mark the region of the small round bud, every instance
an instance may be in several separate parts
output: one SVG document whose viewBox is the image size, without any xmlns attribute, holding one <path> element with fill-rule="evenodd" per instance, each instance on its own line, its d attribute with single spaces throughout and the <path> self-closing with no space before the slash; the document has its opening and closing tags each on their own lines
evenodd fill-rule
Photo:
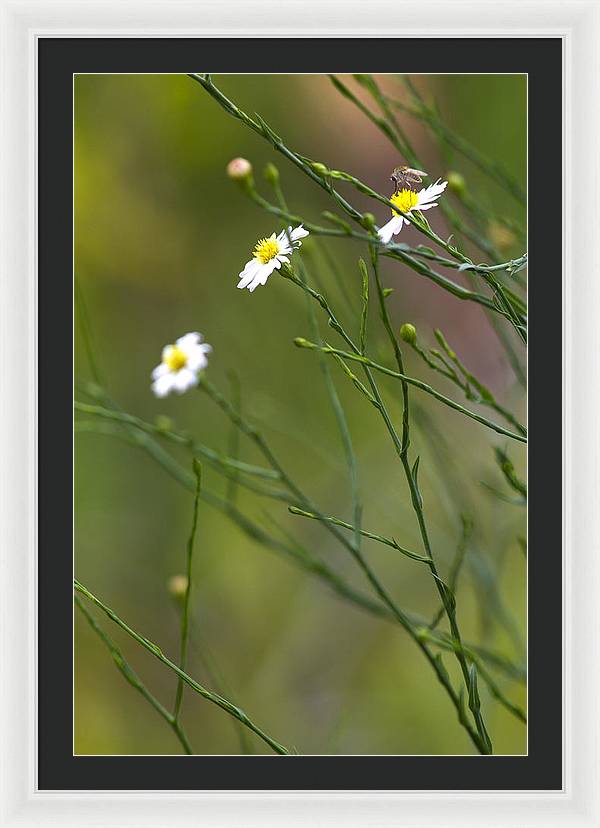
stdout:
<svg viewBox="0 0 600 828">
<path fill-rule="evenodd" d="M 417 332 L 415 326 L 409 323 L 406 323 L 401 326 L 400 331 L 400 335 L 401 339 L 410 344 L 415 344 L 417 339 Z"/>
<path fill-rule="evenodd" d="M 177 574 L 169 577 L 167 584 L 167 588 L 170 595 L 178 602 L 183 602 L 188 586 L 188 577 L 182 574 Z"/>
<path fill-rule="evenodd" d="M 171 431 L 173 428 L 173 421 L 170 416 L 164 415 L 158 415 L 155 419 L 155 425 L 158 430 L 163 431 Z"/>
<path fill-rule="evenodd" d="M 228 177 L 237 181 L 242 181 L 251 177 L 252 173 L 252 164 L 246 159 L 239 157 L 230 161 L 226 169 Z"/>
<path fill-rule="evenodd" d="M 369 231 L 374 231 L 375 227 L 375 217 L 371 212 L 367 212 L 362 215 L 361 222 L 362 226 Z"/>
<path fill-rule="evenodd" d="M 272 163 L 268 163 L 265 167 L 263 172 L 265 180 L 273 186 L 277 185 L 279 181 L 279 172 L 276 166 Z"/>
<path fill-rule="evenodd" d="M 458 195 L 464 194 L 466 190 L 466 183 L 464 177 L 459 173 L 455 171 L 450 171 L 447 176 L 448 185 L 449 189 Z"/>
<path fill-rule="evenodd" d="M 329 171 L 327 167 L 323 163 L 319 162 L 313 162 L 311 165 L 313 170 L 319 175 L 323 176 L 327 175 Z"/>
</svg>

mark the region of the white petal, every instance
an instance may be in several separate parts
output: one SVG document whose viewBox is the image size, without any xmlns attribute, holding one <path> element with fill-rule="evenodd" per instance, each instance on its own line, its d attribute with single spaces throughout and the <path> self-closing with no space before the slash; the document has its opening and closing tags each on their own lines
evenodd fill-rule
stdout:
<svg viewBox="0 0 600 828">
<path fill-rule="evenodd" d="M 186 349 L 188 349 L 199 344 L 202 340 L 202 335 L 197 332 L 192 332 L 186 334 L 178 339 L 177 339 L 176 343 L 179 348 L 186 353 Z"/>
<path fill-rule="evenodd" d="M 240 278 L 247 274 L 248 272 L 252 270 L 258 265 L 260 265 L 260 261 L 254 256 L 250 261 L 247 262 L 243 270 L 239 274 Z"/>
<path fill-rule="evenodd" d="M 277 258 L 279 261 L 284 263 L 289 264 L 289 257 L 286 255 L 278 255 Z"/>
<path fill-rule="evenodd" d="M 207 366 L 208 360 L 203 350 L 201 350 L 200 346 L 196 346 L 193 351 L 190 352 L 187 358 L 186 368 L 193 372 L 201 370 Z"/>
<path fill-rule="evenodd" d="M 184 392 L 198 383 L 198 379 L 197 374 L 187 368 L 183 368 L 174 375 L 173 382 L 173 387 L 175 391 L 180 394 Z"/>
<path fill-rule="evenodd" d="M 447 181 L 442 182 L 439 178 L 436 182 L 420 190 L 418 194 L 418 202 L 413 209 L 421 209 L 423 205 L 435 200 L 441 193 L 443 193 L 447 185 Z"/>
<path fill-rule="evenodd" d="M 431 202 L 420 206 L 418 209 L 422 211 L 428 210 L 429 209 L 433 207 L 437 207 L 439 203 L 435 202 Z"/>
<path fill-rule="evenodd" d="M 291 227 L 289 229 L 292 241 L 296 241 L 309 235 L 309 231 L 308 231 L 301 225 L 294 229 L 293 231 Z"/>
<path fill-rule="evenodd" d="M 162 398 L 168 395 L 174 387 L 174 375 L 170 372 L 155 380 L 155 381 L 152 385 L 152 390 L 157 397 Z"/>
<path fill-rule="evenodd" d="M 400 232 L 405 221 L 405 219 L 401 216 L 393 216 L 390 221 L 378 230 L 378 234 L 381 240 L 386 244 L 391 240 L 392 236 Z"/>
<path fill-rule="evenodd" d="M 264 266 L 262 263 L 255 259 L 253 261 L 248 263 L 243 271 L 239 275 L 240 280 L 237 287 L 241 289 L 246 288 L 248 285 L 257 275 Z"/>
<path fill-rule="evenodd" d="M 260 273 L 258 273 L 252 282 L 248 286 L 248 291 L 253 292 L 259 285 L 265 285 L 269 277 L 277 265 L 277 260 L 273 259 L 262 268 Z"/>
<path fill-rule="evenodd" d="M 151 375 L 153 380 L 155 380 L 169 372 L 169 368 L 166 364 L 161 362 L 159 365 L 154 368 Z"/>
</svg>

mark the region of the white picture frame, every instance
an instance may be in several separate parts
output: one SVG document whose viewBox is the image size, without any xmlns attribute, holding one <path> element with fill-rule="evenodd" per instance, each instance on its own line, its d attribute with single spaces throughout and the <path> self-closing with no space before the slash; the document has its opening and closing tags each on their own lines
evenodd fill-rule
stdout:
<svg viewBox="0 0 600 828">
<path fill-rule="evenodd" d="M 435 2 L 428 0 L 378 0 L 368 3 L 351 0 L 305 0 L 282 5 L 274 0 L 242 2 L 154 2 L 41 2 L 33 0 L 2 0 L 0 129 L 2 153 L 1 187 L 0 400 L 0 589 L 1 624 L 0 739 L 1 769 L 0 826 L 121 826 L 189 826 L 263 828 L 274 825 L 361 828 L 409 827 L 414 828 L 535 828 L 600 826 L 600 431 L 598 427 L 600 332 L 600 156 L 599 152 L 600 4 L 594 0 L 528 0 Z M 40 792 L 36 786 L 36 511 L 37 507 L 36 368 L 36 41 L 39 36 L 366 37 L 561 37 L 564 57 L 564 269 L 563 273 L 564 603 L 564 789 L 556 792 L 383 791 L 193 792 L 154 791 Z M 561 127 L 558 99 L 556 129 Z"/>
</svg>

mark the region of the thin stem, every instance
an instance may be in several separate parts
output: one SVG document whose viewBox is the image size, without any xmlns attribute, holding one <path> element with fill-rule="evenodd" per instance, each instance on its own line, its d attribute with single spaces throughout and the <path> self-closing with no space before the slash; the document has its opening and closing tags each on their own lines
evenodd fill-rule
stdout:
<svg viewBox="0 0 600 828">
<path fill-rule="evenodd" d="M 328 345 L 321 346 L 299 337 L 293 341 L 298 347 L 316 350 L 359 363 L 365 367 L 371 368 L 420 389 L 434 397 L 440 402 L 487 427 L 498 433 L 523 443 L 527 443 L 527 438 L 522 434 L 513 433 L 502 426 L 464 407 L 437 391 L 425 382 L 388 368 L 358 353 L 353 353 L 334 348 Z"/>
<path fill-rule="evenodd" d="M 429 563 L 429 558 L 421 556 L 399 545 L 395 539 L 369 532 L 360 528 L 358 530 L 362 536 L 369 538 L 394 549 L 409 558 L 418 562 Z M 355 534 L 358 528 L 349 523 L 334 517 L 328 516 L 322 516 L 294 507 L 289 507 L 288 510 L 291 514 L 333 524 L 350 530 Z"/>
<path fill-rule="evenodd" d="M 325 298 L 303 285 L 289 269 L 281 274 L 309 292 L 329 315 L 331 326 L 338 331 L 363 363 L 363 367 L 378 407 L 386 424 L 400 458 L 408 480 L 412 501 L 417 517 L 427 556 L 432 559 L 429 565 L 438 590 L 446 607 L 453 635 L 460 643 L 460 637 L 454 611 L 447 593 L 447 587 L 437 573 L 432 557 L 421 505 L 421 499 L 416 480 L 416 471 L 418 460 L 414 472 L 408 463 L 407 454 L 409 444 L 408 383 L 403 381 L 403 432 L 401 441 L 393 426 L 369 367 L 357 353 L 358 350 L 333 313 Z M 475 743 L 482 753 L 491 753 L 491 746 L 479 708 L 476 693 L 469 692 L 470 705 L 477 728 Z M 373 262 L 383 321 L 392 340 L 400 370 L 400 376 L 404 378 L 401 353 L 390 323 L 376 263 L 376 255 L 372 249 Z M 383 587 L 376 581 L 364 559 L 357 555 L 357 561 L 382 599 L 392 610 L 400 623 L 405 626 L 406 618 L 393 604 Z M 472 686 L 469 669 L 461 649 L 457 655 L 468 689 Z M 460 719 L 462 708 L 459 697 L 455 697 Z M 438 672 L 438 679 L 442 679 Z"/>
<path fill-rule="evenodd" d="M 494 179 L 522 205 L 526 205 L 526 194 L 516 180 L 499 164 L 488 158 L 468 142 L 449 128 L 445 124 L 425 102 L 407 74 L 403 80 L 418 106 L 417 112 L 389 98 L 391 104 L 422 120 L 441 134 L 447 143 L 467 158 L 485 174 Z"/>
<path fill-rule="evenodd" d="M 226 501 L 207 491 L 202 491 L 201 499 L 209 505 L 225 514 L 247 537 L 264 547 L 286 556 L 306 571 L 322 580 L 338 596 L 370 614 L 389 620 L 396 620 L 389 608 L 352 587 L 326 564 L 318 559 L 296 541 L 283 542 L 267 532 Z M 149 433 L 137 429 L 131 425 L 126 425 L 128 433 L 117 432 L 113 435 L 127 440 L 143 450 L 178 483 L 193 492 L 195 488 L 194 477 L 169 455 Z M 524 678 L 523 669 L 500 654 L 475 644 L 465 644 L 465 652 L 473 653 L 513 680 L 522 682 Z M 451 643 L 444 634 L 433 631 L 426 640 L 445 651 L 454 651 L 457 642 Z M 414 613 L 405 612 L 406 618 L 420 637 L 427 633 L 427 621 Z M 94 394 L 98 395 L 98 390 L 94 388 Z"/>
<path fill-rule="evenodd" d="M 141 694 L 174 731 L 186 754 L 193 755 L 193 751 L 184 730 L 174 717 L 147 688 L 133 669 L 128 663 L 120 650 L 106 632 L 102 629 L 77 595 L 75 595 L 74 600 L 77 607 L 86 619 L 92 629 L 103 642 L 109 651 L 117 668 L 128 682 Z"/>
<path fill-rule="evenodd" d="M 74 579 L 74 588 L 93 603 L 145 649 L 179 676 L 190 687 L 197 693 L 235 718 L 255 733 L 278 754 L 287 755 L 290 751 L 267 734 L 250 719 L 244 711 L 223 697 L 208 690 L 197 682 L 166 657 L 158 646 L 136 632 L 117 616 L 115 612 L 94 595 L 76 579 Z"/>
<path fill-rule="evenodd" d="M 331 523 L 325 522 L 324 525 L 348 550 L 377 594 L 388 608 L 400 625 L 404 628 L 419 647 L 432 666 L 439 681 L 444 687 L 456 709 L 460 721 L 481 753 L 489 752 L 486 743 L 471 726 L 465 718 L 462 701 L 455 691 L 448 675 L 440 660 L 432 654 L 424 642 L 419 639 L 406 615 L 394 602 L 354 543 L 349 542 Z M 223 396 L 203 375 L 199 383 L 199 388 L 204 389 L 219 406 L 259 448 L 271 466 L 279 472 L 282 480 L 298 498 L 302 500 L 308 510 L 317 514 L 321 514 L 287 474 L 268 446 L 262 435 L 234 411 L 229 403 Z M 312 289 L 306 286 L 307 291 L 318 296 Z M 298 281 L 302 287 L 302 282 Z"/>
<path fill-rule="evenodd" d="M 183 604 L 181 620 L 180 655 L 180 665 L 182 671 L 186 669 L 189 632 L 189 611 L 192 583 L 192 566 L 194 546 L 198 517 L 198 507 L 201 490 L 201 465 L 194 457 L 193 467 L 196 483 L 194 498 L 192 525 L 187 545 L 186 566 L 186 573 L 187 581 Z M 178 681 L 173 715 L 176 723 L 179 719 L 185 683 L 181 676 Z"/>
<path fill-rule="evenodd" d="M 457 619 L 454 595 L 439 576 L 434 559 L 426 525 L 422 498 L 418 487 L 417 476 L 419 457 L 411 469 L 408 457 L 408 450 L 410 443 L 409 431 L 410 427 L 408 383 L 403 380 L 403 426 L 402 449 L 400 455 L 402 464 L 410 491 L 412 503 L 419 527 L 425 552 L 429 559 L 428 565 L 445 608 L 453 638 L 457 641 L 460 647 L 456 654 L 461 668 L 466 686 L 469 690 L 469 704 L 484 753 L 492 753 L 492 747 L 481 712 L 476 687 L 476 674 L 470 669 L 464 654 Z M 401 350 L 391 324 L 379 273 L 377 254 L 375 250 L 371 248 L 372 265 L 376 283 L 382 319 L 396 357 L 400 373 L 404 374 L 403 360 Z"/>
<path fill-rule="evenodd" d="M 223 94 L 214 84 L 209 74 L 190 73 L 189 77 L 200 84 L 227 112 L 265 139 L 311 179 L 315 183 L 330 194 L 339 206 L 354 221 L 362 225 L 363 215 L 333 187 L 333 180 L 341 180 L 349 183 L 360 192 L 398 212 L 397 206 L 355 177 L 342 171 L 326 169 L 324 174 L 317 173 L 311 160 L 289 149 L 278 135 L 257 115 L 257 120 L 252 119 Z M 461 263 L 470 265 L 477 271 L 477 266 L 467 257 L 435 233 L 426 220 L 409 213 L 401 215 L 422 233 L 442 247 L 453 258 Z M 513 310 L 508 312 L 497 307 L 498 312 L 503 313 L 516 327 Z M 519 320 L 519 326 L 523 327 L 523 320 Z M 523 332 L 517 327 L 521 336 Z M 502 297 L 503 303 L 506 297 Z"/>
<path fill-rule="evenodd" d="M 460 373 L 460 375 L 452 368 L 438 351 L 431 350 L 431 354 L 442 363 L 442 367 L 435 362 L 424 349 L 420 347 L 417 341 L 410 343 L 414 351 L 435 371 L 442 374 L 462 390 L 468 400 L 472 400 L 483 406 L 489 407 L 497 412 L 523 436 L 527 436 L 527 430 L 508 409 L 498 403 L 491 390 L 472 374 L 449 345 L 440 329 L 435 329 L 434 334 L 447 357 L 456 367 Z"/>
<path fill-rule="evenodd" d="M 81 413 L 97 416 L 135 427 L 143 431 L 160 436 L 176 444 L 184 446 L 191 450 L 194 454 L 198 454 L 215 466 L 223 470 L 242 473 L 263 479 L 276 481 L 280 479 L 277 473 L 270 469 L 242 462 L 234 458 L 223 455 L 198 442 L 190 435 L 147 422 L 130 414 L 116 410 L 81 402 L 75 400 L 74 405 L 75 410 Z"/>
<path fill-rule="evenodd" d="M 471 520 L 463 515 L 461 515 L 462 530 L 460 539 L 450 570 L 448 578 L 448 585 L 452 593 L 456 593 L 456 587 L 460 571 L 464 562 L 470 536 L 471 536 L 473 525 Z M 444 614 L 445 609 L 442 604 L 430 623 L 428 628 L 433 629 L 439 624 Z"/>
</svg>

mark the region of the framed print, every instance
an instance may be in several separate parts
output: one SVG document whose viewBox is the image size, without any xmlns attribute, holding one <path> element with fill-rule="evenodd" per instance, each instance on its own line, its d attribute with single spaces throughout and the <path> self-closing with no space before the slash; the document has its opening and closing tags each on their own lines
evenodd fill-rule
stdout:
<svg viewBox="0 0 600 828">
<path fill-rule="evenodd" d="M 3 824 L 210 825 L 320 824 L 325 825 L 599 825 L 593 782 L 598 770 L 597 674 L 597 448 L 592 419 L 597 382 L 594 279 L 597 198 L 579 196 L 595 190 L 595 111 L 573 89 L 597 92 L 598 72 L 589 52 L 598 24 L 595 5 L 551 6 L 543 24 L 528 9 L 456 6 L 452 23 L 438 6 L 405 6 L 410 26 L 387 4 L 390 31 L 361 9 L 349 29 L 336 27 L 334 4 L 320 8 L 320 28 L 301 25 L 309 9 L 257 32 L 250 4 L 236 4 L 234 22 L 212 7 L 142 7 L 136 29 L 116 6 L 91 6 L 70 19 L 64 5 L 6 5 L 3 52 L 17 82 L 4 77 L 6 172 L 3 198 L 5 387 L 3 630 L 8 680 L 4 682 Z M 424 10 L 435 13 L 436 30 L 425 27 Z"/>
</svg>

